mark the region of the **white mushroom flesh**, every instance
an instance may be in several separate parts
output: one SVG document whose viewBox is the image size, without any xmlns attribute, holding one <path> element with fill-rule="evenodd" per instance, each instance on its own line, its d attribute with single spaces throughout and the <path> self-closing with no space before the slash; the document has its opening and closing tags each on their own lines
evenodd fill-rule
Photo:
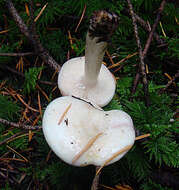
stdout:
<svg viewBox="0 0 179 190">
<path fill-rule="evenodd" d="M 133 123 L 131 117 L 126 113 L 120 110 L 104 111 L 93 106 L 89 103 L 70 96 L 64 96 L 56 99 L 49 104 L 46 109 L 43 118 L 42 127 L 43 125 L 43 132 L 47 142 L 56 155 L 68 164 L 72 164 L 76 166 L 93 165 L 100 166 L 102 165 L 117 152 L 129 145 L 133 145 L 135 138 L 135 132 L 133 127 Z M 94 139 L 95 139 L 88 149 L 84 151 L 82 155 L 80 155 L 78 159 L 74 161 L 75 156 L 76 156 Z M 108 163 L 108 165 L 122 158 L 127 151 L 120 154 Z M 62 117 L 63 117 L 62 121 L 59 123 Z"/>
<path fill-rule="evenodd" d="M 93 102 L 99 106 L 102 107 L 108 104 L 112 99 L 115 93 L 116 83 L 114 76 L 112 75 L 105 65 L 102 64 L 102 65 L 96 84 L 97 85 L 91 86 L 90 85 L 85 83 L 84 75 L 85 57 L 77 57 L 79 58 L 75 58 L 71 59 L 64 64 L 61 69 L 60 73 L 58 77 L 58 85 L 62 95 L 64 96 L 68 96 L 69 95 L 78 97 L 83 99 L 87 99 L 92 102 Z"/>
</svg>

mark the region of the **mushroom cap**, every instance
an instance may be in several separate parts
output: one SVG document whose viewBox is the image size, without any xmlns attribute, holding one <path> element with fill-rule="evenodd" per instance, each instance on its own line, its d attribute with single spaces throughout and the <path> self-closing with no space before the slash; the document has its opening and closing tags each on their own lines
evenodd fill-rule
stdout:
<svg viewBox="0 0 179 190">
<path fill-rule="evenodd" d="M 114 77 L 110 71 L 108 70 L 106 66 L 102 64 L 96 85 L 94 86 L 85 85 L 84 77 L 85 57 L 76 57 L 78 58 L 73 58 L 64 63 L 59 73 L 58 78 L 58 86 L 63 96 L 74 96 L 84 99 L 82 98 L 87 99 L 101 107 L 102 107 L 108 104 L 112 99 L 115 93 L 116 83 L 116 81 Z"/>
<path fill-rule="evenodd" d="M 133 144 L 135 140 L 135 131 L 133 125 L 132 119 L 128 114 L 124 112 L 119 110 L 105 111 L 99 109 L 90 103 L 88 103 L 84 100 L 79 99 L 69 96 L 65 96 L 56 99 L 49 104 L 46 109 L 43 116 L 42 126 L 44 135 L 46 140 L 51 148 L 55 153 L 59 157 L 64 161 L 69 164 L 77 166 L 93 165 L 100 166 L 102 165 L 117 152 L 125 147 Z M 89 148 L 74 162 L 73 161 L 74 159 L 84 148 L 94 137 L 97 137 Z M 110 161 L 108 164 L 110 164 L 118 160 L 124 156 L 127 151 L 125 151 Z"/>
</svg>

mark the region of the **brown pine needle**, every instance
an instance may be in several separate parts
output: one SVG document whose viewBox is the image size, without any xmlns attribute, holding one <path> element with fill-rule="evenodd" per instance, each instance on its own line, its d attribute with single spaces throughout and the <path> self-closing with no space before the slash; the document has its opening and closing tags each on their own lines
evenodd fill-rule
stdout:
<svg viewBox="0 0 179 190">
<path fill-rule="evenodd" d="M 145 134 L 140 136 L 139 136 L 135 138 L 135 140 L 139 140 L 150 136 L 150 134 Z"/>
<path fill-rule="evenodd" d="M 28 138 L 29 136 L 28 140 L 30 143 L 34 134 L 31 129 L 30 131 L 29 129 L 29 134 Z"/>
<path fill-rule="evenodd" d="M 0 158 L 0 161 L 13 161 L 26 162 L 26 161 L 22 159 L 12 158 Z"/>
<path fill-rule="evenodd" d="M 46 162 L 48 162 L 50 158 L 50 156 L 52 152 L 52 151 L 51 149 L 48 153 L 47 157 L 46 158 Z"/>
<path fill-rule="evenodd" d="M 36 112 L 40 112 L 39 111 L 31 107 L 26 103 L 24 101 L 20 96 L 21 95 L 17 94 L 16 95 L 21 102 L 22 103 L 29 109 L 32 111 Z"/>
<path fill-rule="evenodd" d="M 75 30 L 76 33 L 81 23 L 85 13 L 86 9 L 86 4 L 85 4 L 81 17 L 77 26 Z"/>
<path fill-rule="evenodd" d="M 0 85 L 0 89 L 3 88 L 6 82 L 6 80 L 5 80 L 1 82 Z"/>
<path fill-rule="evenodd" d="M 72 51 L 74 49 L 73 46 L 73 42 L 71 34 L 71 33 L 68 29 L 68 37 Z"/>
<path fill-rule="evenodd" d="M 38 91 L 38 102 L 39 112 L 42 117 L 42 110 L 41 106 L 40 95 Z"/>
<path fill-rule="evenodd" d="M 112 155 L 109 159 L 105 161 L 103 165 L 97 170 L 96 174 L 97 176 L 102 169 L 104 167 L 111 161 L 119 155 L 125 152 L 126 151 L 130 150 L 133 145 L 129 145 L 125 147 L 120 150 Z"/>
<path fill-rule="evenodd" d="M 26 136 L 30 135 L 27 133 L 22 135 L 17 136 L 12 139 L 8 140 L 7 143 L 11 142 L 17 139 L 21 138 L 25 136 Z"/>
<path fill-rule="evenodd" d="M 19 156 L 24 160 L 27 162 L 28 162 L 28 159 L 27 159 L 22 155 L 12 148 L 10 146 L 6 145 L 6 147 Z"/>
<path fill-rule="evenodd" d="M 149 73 L 149 69 L 147 63 L 146 65 L 146 73 L 148 74 Z"/>
<path fill-rule="evenodd" d="M 115 64 L 112 65 L 107 68 L 109 69 L 114 68 L 118 66 L 121 66 L 119 65 L 128 59 L 138 54 L 138 52 L 135 52 L 135 53 L 127 55 L 127 56 Z"/>
<path fill-rule="evenodd" d="M 37 16 L 34 20 L 34 22 L 36 22 L 42 14 L 48 4 L 49 3 L 46 3 L 41 10 Z"/>
<path fill-rule="evenodd" d="M 38 79 L 39 81 L 42 75 L 42 71 L 44 70 L 40 70 L 40 72 L 38 76 Z M 45 66 L 44 65 L 44 62 L 43 61 L 41 67 Z"/>
<path fill-rule="evenodd" d="M 3 34 L 8 32 L 9 30 L 10 29 L 6 30 L 0 31 L 0 34 Z"/>
<path fill-rule="evenodd" d="M 37 84 L 36 85 L 36 86 L 39 90 L 44 96 L 47 100 L 49 103 L 50 99 L 49 98 L 45 92 L 46 91 L 43 91 L 41 87 Z"/>
<path fill-rule="evenodd" d="M 168 73 L 164 73 L 165 76 L 170 80 L 172 80 L 172 78 Z"/>
<path fill-rule="evenodd" d="M 36 125 L 38 121 L 41 116 L 41 115 L 42 114 L 38 115 L 34 121 L 33 120 L 32 126 L 35 126 Z"/>
<path fill-rule="evenodd" d="M 58 125 L 60 125 L 65 116 L 71 107 L 72 103 L 69 105 L 68 106 L 65 110 L 61 117 L 60 118 L 59 123 L 58 121 Z"/>
<path fill-rule="evenodd" d="M 108 57 L 109 58 L 112 65 L 114 65 L 115 64 L 111 56 L 107 50 L 105 52 Z"/>
<path fill-rule="evenodd" d="M 27 3 L 25 3 L 25 7 L 26 13 L 29 17 L 30 16 L 29 9 Z"/>
<path fill-rule="evenodd" d="M 164 73 L 165 76 L 171 81 L 173 81 L 173 83 L 176 87 L 176 83 L 172 80 L 174 79 L 167 73 Z"/>
<path fill-rule="evenodd" d="M 103 134 L 104 133 L 100 133 L 98 134 L 91 139 L 89 141 L 81 151 L 73 158 L 72 163 L 72 164 L 78 160 L 87 150 L 90 150 L 88 149 L 92 146 L 99 136 Z"/>
<path fill-rule="evenodd" d="M 104 185 L 100 185 L 100 186 L 105 188 L 106 189 L 112 190 L 116 190 L 118 189 L 114 188 Z"/>
</svg>

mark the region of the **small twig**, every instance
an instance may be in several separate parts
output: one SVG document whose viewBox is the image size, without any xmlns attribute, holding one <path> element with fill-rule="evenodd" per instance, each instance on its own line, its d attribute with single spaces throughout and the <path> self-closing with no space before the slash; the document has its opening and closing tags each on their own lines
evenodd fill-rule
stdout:
<svg viewBox="0 0 179 190">
<path fill-rule="evenodd" d="M 81 17 L 77 26 L 75 30 L 76 33 L 81 23 L 85 13 L 86 9 L 86 4 L 85 4 Z"/>
<path fill-rule="evenodd" d="M 149 32 L 151 32 L 151 29 L 147 23 L 141 18 L 136 14 L 134 12 L 134 15 L 136 19 L 136 20 L 143 28 Z M 166 41 L 161 38 L 160 37 L 156 32 L 153 32 L 153 35 L 157 42 L 157 43 L 161 45 L 161 44 L 165 44 L 163 43 Z"/>
<path fill-rule="evenodd" d="M 143 56 L 145 57 L 147 53 L 151 43 L 154 33 L 154 31 L 155 31 L 161 17 L 161 14 L 164 8 L 166 1 L 167 0 L 163 0 L 160 5 L 160 7 L 155 21 L 149 34 L 149 36 L 145 45 L 143 52 Z"/>
<path fill-rule="evenodd" d="M 5 120 L 5 119 L 0 118 L 0 123 L 2 123 L 2 124 L 14 127 L 18 128 L 22 128 L 28 130 L 35 130 L 43 128 L 40 126 L 33 126 L 27 125 L 19 124 Z"/>
<path fill-rule="evenodd" d="M 95 176 L 92 183 L 91 190 L 97 190 L 99 185 L 99 179 L 101 171 L 96 175 Z M 97 166 L 96 168 L 96 172 L 99 170 L 100 166 Z"/>
<path fill-rule="evenodd" d="M 134 79 L 131 91 L 131 94 L 135 94 L 137 88 L 138 82 L 139 84 L 140 77 L 139 68 L 136 74 L 135 79 Z"/>
<path fill-rule="evenodd" d="M 32 52 L 27 52 L 25 53 L 0 53 L 0 56 L 8 56 L 19 57 L 31 55 L 35 54 Z"/>
<path fill-rule="evenodd" d="M 138 28 L 136 23 L 136 19 L 134 15 L 133 7 L 130 0 L 127 0 L 130 12 L 132 19 L 134 30 L 134 32 L 138 48 L 140 61 L 140 70 L 142 77 L 143 86 L 145 98 L 145 102 L 147 107 L 149 106 L 149 97 L 148 84 L 146 72 L 146 68 L 144 60 L 143 51 L 142 53 L 142 48 L 140 40 L 138 33 Z"/>
</svg>

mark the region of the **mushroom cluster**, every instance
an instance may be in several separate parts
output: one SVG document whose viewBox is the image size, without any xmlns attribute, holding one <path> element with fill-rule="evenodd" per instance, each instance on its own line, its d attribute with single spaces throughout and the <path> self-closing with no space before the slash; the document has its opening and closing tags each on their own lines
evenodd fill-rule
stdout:
<svg viewBox="0 0 179 190">
<path fill-rule="evenodd" d="M 118 110 L 105 111 L 101 108 L 109 103 L 113 97 L 115 92 L 116 84 L 115 78 L 105 65 L 102 64 L 103 57 L 109 40 L 117 25 L 118 19 L 117 15 L 104 11 L 95 11 L 90 20 L 90 26 L 87 35 L 86 40 L 85 57 L 79 57 L 71 59 L 64 64 L 59 72 L 58 81 L 59 88 L 63 96 L 52 101 L 47 107 L 44 113 L 42 122 L 43 132 L 46 140 L 51 148 L 57 156 L 67 163 L 77 166 L 84 166 L 89 165 L 104 166 L 115 162 L 124 156 L 133 145 L 135 140 L 135 131 L 131 117 L 125 112 Z"/>
</svg>

